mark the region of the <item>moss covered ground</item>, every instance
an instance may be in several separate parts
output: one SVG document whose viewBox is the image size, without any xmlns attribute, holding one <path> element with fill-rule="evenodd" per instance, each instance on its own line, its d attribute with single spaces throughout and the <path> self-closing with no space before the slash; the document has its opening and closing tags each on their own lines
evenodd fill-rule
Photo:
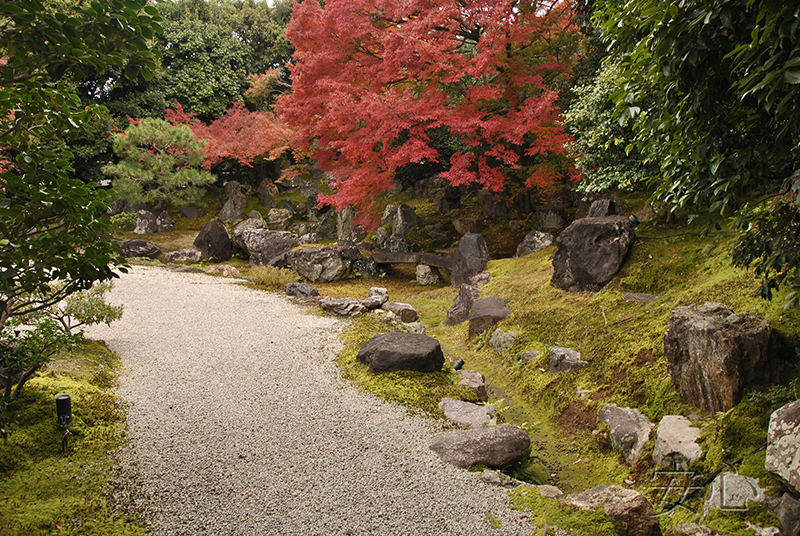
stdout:
<svg viewBox="0 0 800 536">
<path fill-rule="evenodd" d="M 672 386 L 663 347 L 663 337 L 674 307 L 720 301 L 738 312 L 752 311 L 768 319 L 786 342 L 785 351 L 795 355 L 800 342 L 800 311 L 784 310 L 781 294 L 770 303 L 754 296 L 758 284 L 753 274 L 729 266 L 724 243 L 708 253 L 709 238 L 701 233 L 703 222 L 690 226 L 652 222 L 638 226 L 636 243 L 619 274 L 601 292 L 567 292 L 550 287 L 553 247 L 524 257 L 492 260 L 487 268 L 493 280 L 482 288 L 482 297 L 495 296 L 509 300 L 514 312 L 496 327 L 519 335 L 510 351 L 501 356 L 487 344 L 492 330 L 473 340 L 467 338 L 467 324 L 445 328 L 441 324 L 458 290 L 448 286 L 424 287 L 414 282 L 412 268 L 402 268 L 379 280 L 349 280 L 319 287 L 324 295 L 365 297 L 369 286 L 388 287 L 391 300 L 408 302 L 416 308 L 429 333 L 441 342 L 449 365 L 464 358 L 467 367 L 485 374 L 494 405 L 505 420 L 526 428 L 532 439 L 531 461 L 546 470 L 548 481 L 567 493 L 601 484 L 617 484 L 636 488 L 658 507 L 663 496 L 653 487 L 652 438 L 643 459 L 634 466 L 627 465 L 611 447 L 603 425 L 597 426 L 596 413 L 607 403 L 637 408 L 656 424 L 665 414 L 700 414 L 701 442 L 706 456 L 692 468 L 705 475 L 764 443 L 769 416 L 776 408 L 798 397 L 790 376 L 784 386 L 753 387 L 738 406 L 725 414 L 707 415 L 685 403 Z M 448 368 L 436 379 L 409 383 L 407 375 L 371 375 L 354 359 L 359 346 L 373 335 L 393 328 L 374 319 L 360 319 L 346 337 L 349 343 L 341 361 L 347 377 L 370 391 L 438 414 L 436 403 L 455 376 Z M 549 347 L 564 346 L 578 350 L 591 366 L 572 374 L 549 374 Z M 752 514 L 716 513 L 703 522 L 732 534 L 746 529 L 746 521 L 763 521 L 766 515 L 753 508 Z M 777 492 L 777 484 L 763 471 L 764 451 L 745 459 L 738 472 L 761 479 L 762 486 Z M 698 522 L 699 516 L 682 507 L 660 521 L 664 530 L 683 522 Z M 625 303 L 622 294 L 635 292 L 657 295 L 656 301 Z M 526 362 L 518 359 L 527 350 L 539 350 L 539 358 Z M 520 509 L 532 506 L 518 493 L 511 496 Z M 701 510 L 703 493 L 686 506 Z M 592 519 L 585 520 L 588 527 L 600 526 Z M 565 509 L 554 509 L 553 520 Z M 572 519 L 573 528 L 581 523 Z"/>
<path fill-rule="evenodd" d="M 112 491 L 109 482 L 112 459 L 108 454 L 122 444 L 124 429 L 124 409 L 111 389 L 114 385 L 119 361 L 101 342 L 87 341 L 74 350 L 55 359 L 42 375 L 29 381 L 21 398 L 7 409 L 12 432 L 4 443 L 0 443 L 0 536 L 33 536 L 49 534 L 84 536 L 136 536 L 145 534 L 143 526 L 133 517 L 118 509 L 119 504 L 110 499 Z M 73 420 L 69 426 L 68 451 L 62 455 L 61 430 L 57 423 L 55 397 L 62 394 L 71 395 Z"/>
</svg>

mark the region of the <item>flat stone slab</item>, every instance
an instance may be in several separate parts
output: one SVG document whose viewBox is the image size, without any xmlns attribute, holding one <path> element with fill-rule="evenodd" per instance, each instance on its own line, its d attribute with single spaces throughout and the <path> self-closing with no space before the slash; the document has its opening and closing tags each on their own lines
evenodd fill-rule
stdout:
<svg viewBox="0 0 800 536">
<path fill-rule="evenodd" d="M 501 468 L 519 461 L 528 455 L 530 447 L 530 439 L 526 431 L 516 426 L 508 424 L 493 426 L 488 426 L 470 430 L 454 432 L 434 437 L 430 447 L 444 461 L 459 467 L 466 468 L 481 463 L 492 468 Z"/>
<path fill-rule="evenodd" d="M 702 450 L 695 441 L 699 435 L 700 430 L 691 426 L 691 422 L 688 418 L 677 415 L 669 415 L 662 418 L 658 426 L 655 446 L 653 454 L 654 461 L 661 467 L 683 471 L 687 470 L 689 465 L 702 457 Z"/>
<path fill-rule="evenodd" d="M 473 429 L 496 424 L 497 420 L 497 415 L 494 406 L 490 405 L 480 405 L 447 397 L 440 402 L 439 407 L 448 419 L 462 426 Z"/>
</svg>

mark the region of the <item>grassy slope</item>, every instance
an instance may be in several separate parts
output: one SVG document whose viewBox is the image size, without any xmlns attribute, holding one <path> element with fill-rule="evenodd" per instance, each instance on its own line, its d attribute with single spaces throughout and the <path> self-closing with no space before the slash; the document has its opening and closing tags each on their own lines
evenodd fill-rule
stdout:
<svg viewBox="0 0 800 536">
<path fill-rule="evenodd" d="M 674 307 L 720 300 L 738 312 L 751 310 L 767 318 L 794 348 L 800 341 L 800 313 L 783 310 L 781 296 L 769 303 L 752 296 L 757 284 L 751 274 L 728 266 L 723 246 L 710 255 L 703 251 L 709 242 L 698 230 L 677 225 L 644 224 L 637 228 L 637 242 L 618 276 L 599 293 L 570 293 L 550 287 L 552 248 L 521 258 L 490 261 L 488 270 L 494 278 L 481 295 L 508 299 L 514 312 L 497 327 L 518 334 L 514 347 L 505 355 L 500 355 L 487 345 L 490 332 L 473 341 L 467 340 L 467 325 L 444 327 L 440 325 L 457 291 L 451 287 L 425 288 L 410 281 L 412 274 L 404 273 L 369 282 L 354 280 L 319 287 L 323 293 L 338 296 L 363 296 L 370 285 L 387 286 L 393 299 L 414 304 L 432 336 L 440 339 L 449 363 L 464 358 L 467 367 L 485 373 L 493 395 L 492 401 L 507 421 L 523 426 L 532 435 L 532 458 L 547 469 L 551 481 L 567 492 L 601 484 L 631 484 L 658 505 L 660 497 L 652 488 L 652 439 L 642 461 L 634 467 L 623 464 L 595 419 L 600 408 L 608 403 L 637 408 L 656 424 L 664 415 L 701 413 L 683 402 L 672 386 L 663 352 L 663 337 Z M 695 467 L 706 474 L 764 442 L 769 413 L 796 396 L 781 388 L 758 388 L 749 393 L 738 407 L 724 415 L 704 415 L 699 424 L 706 457 Z M 408 387 L 391 388 L 394 378 L 371 379 L 353 359 L 358 347 L 371 334 L 386 328 L 361 322 L 350 337 L 354 342 L 341 361 L 349 378 L 392 399 L 402 399 Z M 576 348 L 591 365 L 576 373 L 550 376 L 548 349 L 554 345 Z M 763 452 L 747 460 L 739 472 L 762 479 L 762 484 L 775 489 L 775 483 L 763 472 Z M 705 522 L 734 534 L 744 529 L 743 515 L 721 514 Z M 652 303 L 623 303 L 622 292 L 645 292 L 660 297 Z M 674 516 L 662 518 L 663 528 L 698 519 L 686 510 L 679 510 Z M 517 360 L 526 350 L 540 350 L 539 358 L 527 363 Z M 532 499 L 519 493 L 513 494 L 519 505 L 529 504 Z M 593 523 L 574 519 L 575 526 Z M 426 409 L 436 411 L 429 402 Z"/>
</svg>

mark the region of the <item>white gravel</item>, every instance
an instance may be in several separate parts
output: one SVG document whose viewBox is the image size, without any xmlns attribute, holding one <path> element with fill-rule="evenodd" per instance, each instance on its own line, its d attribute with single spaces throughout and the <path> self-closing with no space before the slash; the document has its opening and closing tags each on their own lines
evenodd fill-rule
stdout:
<svg viewBox="0 0 800 536">
<path fill-rule="evenodd" d="M 481 482 L 476 474 L 442 463 L 428 447 L 431 438 L 441 431 L 441 423 L 416 415 L 359 390 L 341 378 L 333 358 L 342 346 L 337 335 L 348 326 L 337 319 L 310 315 L 281 295 L 248 289 L 231 280 L 202 275 L 171 272 L 161 268 L 134 267 L 117 281 L 108 301 L 125 306 L 122 319 L 109 326 L 92 326 L 86 336 L 103 340 L 122 357 L 124 368 L 118 393 L 130 405 L 128 444 L 120 455 L 125 492 L 132 495 L 154 535 L 339 535 L 368 533 L 378 535 L 531 535 L 532 528 L 522 513 L 509 510 L 506 491 Z M 501 528 L 493 530 L 488 520 L 500 521 Z"/>
</svg>

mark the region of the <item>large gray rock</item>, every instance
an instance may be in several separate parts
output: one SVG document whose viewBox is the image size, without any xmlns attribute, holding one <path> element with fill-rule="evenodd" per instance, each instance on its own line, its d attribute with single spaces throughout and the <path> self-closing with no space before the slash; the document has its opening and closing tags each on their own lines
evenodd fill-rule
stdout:
<svg viewBox="0 0 800 536">
<path fill-rule="evenodd" d="M 157 218 L 152 212 L 145 210 L 139 210 L 137 213 L 137 217 L 134 230 L 134 234 L 149 234 L 158 232 Z"/>
<path fill-rule="evenodd" d="M 284 231 L 274 231 L 263 228 L 237 228 L 232 232 L 232 241 L 235 246 L 250 253 L 250 264 L 256 266 L 262 265 L 267 266 L 280 264 L 276 261 L 301 244 L 298 236 L 292 233 Z"/>
<path fill-rule="evenodd" d="M 581 354 L 573 349 L 555 346 L 550 348 L 550 373 L 553 374 L 560 372 L 572 372 L 588 366 L 589 363 L 581 359 Z"/>
<path fill-rule="evenodd" d="M 530 448 L 530 439 L 527 433 L 521 428 L 508 424 L 483 427 L 471 430 L 454 432 L 434 437 L 430 447 L 444 461 L 458 467 L 467 468 L 479 463 L 494 468 L 501 468 L 519 461 L 527 456 Z"/>
<path fill-rule="evenodd" d="M 636 491 L 624 488 L 620 486 L 613 485 L 611 486 L 597 486 L 582 492 L 569 494 L 563 502 L 581 510 L 590 510 L 599 507 L 603 507 L 605 514 L 621 526 L 625 530 L 619 535 L 630 536 L 661 536 L 661 530 L 653 508 L 643 495 Z"/>
<path fill-rule="evenodd" d="M 169 262 L 185 264 L 186 263 L 198 263 L 202 258 L 202 252 L 192 249 L 182 249 L 177 251 L 169 252 L 165 254 L 166 260 Z"/>
<path fill-rule="evenodd" d="M 452 305 L 448 310 L 446 318 L 441 325 L 448 326 L 452 326 L 460 324 L 469 319 L 470 312 L 473 304 L 480 297 L 481 293 L 479 287 L 461 283 L 459 292 Z"/>
<path fill-rule="evenodd" d="M 244 217 L 242 210 L 238 208 L 233 200 L 229 199 L 224 204 L 219 214 L 219 219 L 226 222 L 231 223 L 241 219 Z"/>
<path fill-rule="evenodd" d="M 479 335 L 506 317 L 513 311 L 508 305 L 508 300 L 493 297 L 476 300 L 473 304 L 469 316 L 469 325 L 468 334 L 469 338 Z"/>
<path fill-rule="evenodd" d="M 704 504 L 704 518 L 713 509 L 740 508 L 746 508 L 748 501 L 764 502 L 766 495 L 760 487 L 757 479 L 731 472 L 723 472 L 716 477 L 712 483 L 709 493 Z"/>
<path fill-rule="evenodd" d="M 736 314 L 725 305 L 711 302 L 700 306 L 676 307 L 671 316 L 668 329 L 664 337 L 664 350 L 673 384 L 686 402 L 712 413 L 729 410 L 740 401 L 745 389 L 752 385 L 777 383 L 781 381 L 785 366 L 776 356 L 773 330 L 768 321 L 751 313 Z"/>
<path fill-rule="evenodd" d="M 161 233 L 172 232 L 174 228 L 175 222 L 171 219 L 169 215 L 166 211 L 162 211 L 156 218 L 156 222 L 157 232 Z"/>
<path fill-rule="evenodd" d="M 552 286 L 562 289 L 584 291 L 598 291 L 617 274 L 635 239 L 632 224 L 624 216 L 610 216 L 602 218 L 584 218 L 575 221 L 556 238 L 557 247 L 553 257 L 554 272 L 550 282 Z"/>
<path fill-rule="evenodd" d="M 439 407 L 448 419 L 461 426 L 473 429 L 497 424 L 497 415 L 494 406 L 490 405 L 479 405 L 446 397 L 440 402 Z"/>
<path fill-rule="evenodd" d="M 357 356 L 358 361 L 368 365 L 370 372 L 378 372 L 402 370 L 411 370 L 423 372 L 434 372 L 439 371 L 444 363 L 444 356 L 439 342 L 435 339 L 423 335 L 412 333 L 389 332 L 374 337 L 362 346 Z"/>
<path fill-rule="evenodd" d="M 269 210 L 267 218 L 271 229 L 283 231 L 287 230 L 293 218 L 293 214 L 290 210 L 279 208 L 274 208 Z"/>
<path fill-rule="evenodd" d="M 800 399 L 784 406 L 773 412 L 770 419 L 767 439 L 768 443 L 765 469 L 787 486 L 796 494 L 800 493 Z"/>
<path fill-rule="evenodd" d="M 518 246 L 514 257 L 521 257 L 531 253 L 540 251 L 552 245 L 554 239 L 553 235 L 539 231 L 535 230 L 529 232 Z"/>
<path fill-rule="evenodd" d="M 312 282 L 329 282 L 346 279 L 350 272 L 353 261 L 361 257 L 357 248 L 351 247 L 325 246 L 325 247 L 307 246 L 294 250 L 289 254 L 288 259 L 293 269 L 299 274 Z"/>
<path fill-rule="evenodd" d="M 481 235 L 472 233 L 467 233 L 461 239 L 458 247 L 453 257 L 454 266 L 451 272 L 451 282 L 452 286 L 459 286 L 463 283 L 469 283 L 469 279 L 473 276 L 483 271 L 488 263 L 489 259 L 489 255 L 488 248 L 484 239 Z"/>
<path fill-rule="evenodd" d="M 481 373 L 477 371 L 460 369 L 455 372 L 461 377 L 461 379 L 458 384 L 472 389 L 482 401 L 488 401 L 488 395 L 485 383 L 485 376 Z"/>
<path fill-rule="evenodd" d="M 225 262 L 231 259 L 232 255 L 233 246 L 232 242 L 224 225 L 221 221 L 215 218 L 210 220 L 202 229 L 194 241 L 194 245 L 199 248 L 202 253 L 204 258 L 213 260 L 217 262 Z"/>
<path fill-rule="evenodd" d="M 696 440 L 700 433 L 699 429 L 691 426 L 691 421 L 683 416 L 675 415 L 663 416 L 657 428 L 656 442 L 653 454 L 653 458 L 658 466 L 672 470 L 686 471 L 691 464 L 700 459 L 703 453 Z"/>
<path fill-rule="evenodd" d="M 150 258 L 154 259 L 160 256 L 163 251 L 150 242 L 143 240 L 126 240 L 121 243 L 122 255 L 127 258 Z"/>
</svg>

